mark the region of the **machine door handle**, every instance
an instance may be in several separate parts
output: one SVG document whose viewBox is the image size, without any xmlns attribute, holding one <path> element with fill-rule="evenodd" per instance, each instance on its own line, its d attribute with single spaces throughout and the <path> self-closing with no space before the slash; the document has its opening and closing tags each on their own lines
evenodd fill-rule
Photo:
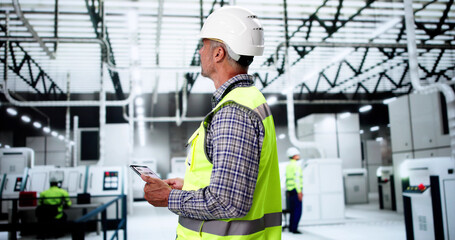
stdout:
<svg viewBox="0 0 455 240">
<path fill-rule="evenodd" d="M 5 178 L 5 185 L 4 183 L 5 187 L 4 185 L 4 190 L 7 190 L 7 187 L 9 179 L 7 178 Z"/>
<path fill-rule="evenodd" d="M 79 189 L 83 188 L 82 187 L 82 173 L 80 173 L 79 182 Z"/>
</svg>

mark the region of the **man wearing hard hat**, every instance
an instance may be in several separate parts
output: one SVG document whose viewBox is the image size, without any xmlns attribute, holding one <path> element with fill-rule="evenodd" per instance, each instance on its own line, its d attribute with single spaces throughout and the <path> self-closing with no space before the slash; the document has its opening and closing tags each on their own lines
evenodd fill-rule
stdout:
<svg viewBox="0 0 455 240">
<path fill-rule="evenodd" d="M 39 204 L 42 205 L 53 206 L 55 207 L 57 211 L 55 215 L 56 216 L 52 216 L 57 220 L 61 220 L 65 221 L 66 220 L 66 216 L 63 211 L 63 208 L 71 206 L 72 204 L 71 200 L 69 199 L 69 195 L 67 191 L 66 190 L 59 187 L 59 181 L 55 178 L 51 178 L 50 183 L 50 188 L 40 193 Z"/>
<path fill-rule="evenodd" d="M 254 13 L 242 7 L 230 6 L 215 10 L 207 19 L 199 34 L 203 44 L 199 51 L 203 76 L 210 78 L 214 83 L 216 89 L 212 98 L 212 110 L 187 142 L 190 149 L 186 161 L 187 167 L 184 179 L 170 179 L 162 181 L 145 176 L 141 176 L 147 183 L 144 188 L 145 198 L 153 206 L 166 206 L 180 217 L 177 232 L 177 239 L 281 239 L 281 194 L 275 131 L 273 117 L 264 97 L 254 85 L 253 76 L 247 74 L 248 68 L 254 57 L 262 55 L 264 46 L 262 26 Z"/>
<path fill-rule="evenodd" d="M 302 168 L 298 165 L 296 161 L 300 159 L 300 153 L 298 149 L 294 147 L 287 149 L 287 155 L 290 161 L 286 168 L 286 193 L 287 201 L 289 205 L 290 216 L 289 231 L 296 234 L 302 234 L 298 229 L 298 225 L 301 217 L 302 211 L 302 202 L 303 196 L 302 189 L 303 181 L 302 172 Z"/>
</svg>

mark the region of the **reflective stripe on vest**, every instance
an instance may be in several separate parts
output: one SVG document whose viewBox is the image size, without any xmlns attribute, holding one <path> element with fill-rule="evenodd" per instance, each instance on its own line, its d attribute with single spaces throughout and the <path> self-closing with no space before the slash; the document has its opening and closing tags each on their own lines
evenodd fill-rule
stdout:
<svg viewBox="0 0 455 240">
<path fill-rule="evenodd" d="M 257 113 L 258 113 L 259 116 L 261 120 L 263 120 L 267 118 L 267 117 L 271 115 L 271 111 L 268 105 L 268 104 L 263 103 L 265 104 L 263 104 L 254 109 L 253 110 Z"/>
<path fill-rule="evenodd" d="M 227 222 L 226 221 L 212 220 L 206 221 L 181 217 L 179 217 L 179 224 L 188 229 L 198 232 L 203 232 L 221 236 L 244 235 L 249 235 L 257 232 L 262 231 L 269 227 L 281 226 L 282 222 L 281 216 L 282 216 L 281 212 L 273 213 L 265 214 L 262 218 L 253 220 L 235 220 Z"/>
</svg>

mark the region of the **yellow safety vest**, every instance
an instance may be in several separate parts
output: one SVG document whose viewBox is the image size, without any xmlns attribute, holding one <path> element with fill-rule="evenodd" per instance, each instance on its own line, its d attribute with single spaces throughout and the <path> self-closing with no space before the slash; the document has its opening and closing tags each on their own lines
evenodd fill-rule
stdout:
<svg viewBox="0 0 455 240">
<path fill-rule="evenodd" d="M 65 203 L 67 206 L 71 206 L 72 203 L 70 199 L 69 200 L 69 195 L 67 191 L 56 186 L 51 186 L 49 189 L 44 191 L 40 193 L 40 204 L 49 205 L 57 205 L 58 207 L 58 213 L 54 219 L 58 219 L 62 218 L 63 214 L 63 208 Z"/>
<path fill-rule="evenodd" d="M 187 159 L 187 165 L 183 190 L 197 190 L 205 187 L 210 184 L 210 178 L 213 165 L 207 158 L 205 150 L 205 136 L 207 127 L 212 116 L 225 104 L 230 102 L 234 102 L 247 108 L 258 114 L 264 126 L 265 132 L 260 159 L 258 176 L 253 197 L 253 202 L 250 210 L 247 215 L 241 218 L 213 220 L 204 221 L 180 216 L 177 231 L 177 239 L 232 239 L 236 240 L 255 239 L 267 239 L 274 240 L 281 239 L 281 197 L 275 129 L 272 115 L 264 97 L 256 87 L 238 87 L 229 92 L 205 118 L 199 127 L 189 140 L 188 144 L 191 144 L 191 150 L 188 154 Z"/>
<path fill-rule="evenodd" d="M 291 160 L 289 164 L 286 167 L 286 185 L 287 191 L 291 191 L 295 189 L 299 194 L 302 190 L 303 179 L 302 174 L 302 170 L 300 166 L 298 166 L 295 160 Z"/>
</svg>

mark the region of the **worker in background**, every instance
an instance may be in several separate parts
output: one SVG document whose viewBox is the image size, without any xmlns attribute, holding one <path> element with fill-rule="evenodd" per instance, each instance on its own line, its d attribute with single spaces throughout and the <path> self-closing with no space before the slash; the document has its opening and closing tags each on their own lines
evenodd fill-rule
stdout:
<svg viewBox="0 0 455 240">
<path fill-rule="evenodd" d="M 300 159 L 300 153 L 298 149 L 294 147 L 287 149 L 287 156 L 289 157 L 290 161 L 286 168 L 286 194 L 287 202 L 289 205 L 290 216 L 289 231 L 296 234 L 302 234 L 298 229 L 299 222 L 302 214 L 302 206 L 303 192 L 302 194 L 303 185 L 302 168 L 298 165 L 296 161 Z"/>
<path fill-rule="evenodd" d="M 39 204 L 43 206 L 52 206 L 57 210 L 53 213 L 48 210 L 43 210 L 42 213 L 37 213 L 37 216 L 40 217 L 47 211 L 49 215 L 54 215 L 52 216 L 55 220 L 59 220 L 66 221 L 66 214 L 64 214 L 63 209 L 64 208 L 71 206 L 72 202 L 69 198 L 69 195 L 67 191 L 63 189 L 58 186 L 59 182 L 53 177 L 50 182 L 50 188 L 40 193 Z"/>
<path fill-rule="evenodd" d="M 249 65 L 253 62 L 253 57 L 262 55 L 264 46 L 263 37 L 263 29 L 256 15 L 245 8 L 234 6 L 227 6 L 214 11 L 206 20 L 199 34 L 203 44 L 199 51 L 202 69 L 201 74 L 213 81 L 216 89 L 212 98 L 212 109 L 188 141 L 189 151 L 186 161 L 187 167 L 184 181 L 178 178 L 163 181 L 143 175 L 143 180 L 147 182 L 144 188 L 145 199 L 154 206 L 167 206 L 169 210 L 180 216 L 177 231 L 177 239 L 281 239 L 281 194 L 275 131 L 273 117 L 264 97 L 254 85 L 253 76 L 247 74 Z"/>
</svg>

